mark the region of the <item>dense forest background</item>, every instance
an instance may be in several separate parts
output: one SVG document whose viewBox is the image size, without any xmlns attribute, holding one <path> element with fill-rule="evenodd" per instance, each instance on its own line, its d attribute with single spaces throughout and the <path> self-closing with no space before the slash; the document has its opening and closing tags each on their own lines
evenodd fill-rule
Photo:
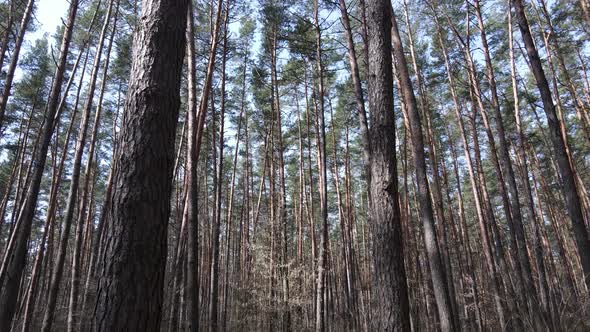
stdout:
<svg viewBox="0 0 590 332">
<path fill-rule="evenodd" d="M 590 330 L 590 124 L 590 3 L 586 0 L 403 0 L 295 1 L 256 0 L 69 0 L 62 26 L 36 40 L 28 37 L 37 30 L 36 0 L 2 0 L 0 6 L 0 331 L 154 331 L 205 330 L 216 331 L 438 331 L 581 331 Z"/>
</svg>

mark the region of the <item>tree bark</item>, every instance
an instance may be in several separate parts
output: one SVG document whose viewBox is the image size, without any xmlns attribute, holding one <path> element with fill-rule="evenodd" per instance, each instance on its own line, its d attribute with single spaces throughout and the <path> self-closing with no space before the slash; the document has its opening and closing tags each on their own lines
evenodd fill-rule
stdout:
<svg viewBox="0 0 590 332">
<path fill-rule="evenodd" d="M 180 81 L 185 45 L 186 22 L 188 1 L 143 0 L 142 14 L 134 42 L 133 61 L 125 108 L 126 114 L 114 163 L 112 208 L 109 212 L 109 226 L 107 230 L 107 245 L 101 267 L 97 293 L 98 297 L 94 317 L 96 331 L 122 331 L 127 330 L 160 331 L 167 241 L 167 225 L 170 212 L 175 136 L 178 117 Z"/>
<path fill-rule="evenodd" d="M 80 94 L 82 90 L 82 83 L 88 58 L 88 53 L 87 51 L 84 61 L 82 72 L 78 86 L 76 98 L 66 134 L 64 145 L 58 166 L 54 173 L 51 186 L 47 214 L 45 221 L 44 232 L 35 260 L 31 274 L 31 286 L 28 293 L 25 306 L 25 313 L 22 325 L 22 331 L 27 332 L 30 327 L 33 312 L 34 312 L 37 288 L 36 281 L 39 277 L 41 266 L 45 255 L 45 244 L 50 233 L 53 231 L 56 217 L 55 211 L 57 207 L 58 192 L 62 179 L 62 175 L 66 159 L 68 155 L 70 140 L 78 110 L 78 105 Z M 83 52 L 78 55 L 81 56 Z"/>
<path fill-rule="evenodd" d="M 406 331 L 410 329 L 409 303 L 403 250 L 401 220 L 398 193 L 395 145 L 395 117 L 393 111 L 393 80 L 391 50 L 391 33 L 392 29 L 391 2 L 387 0 L 367 0 L 368 30 L 369 80 L 368 91 L 369 109 L 372 123 L 370 131 L 371 143 L 371 198 L 369 216 L 369 223 L 373 239 L 373 256 L 375 271 L 371 274 L 373 297 L 375 302 L 371 317 L 371 329 L 385 331 Z"/>
<path fill-rule="evenodd" d="M 357 110 L 359 119 L 361 134 L 361 138 L 363 150 L 363 159 L 365 170 L 365 175 L 367 178 L 367 187 L 370 187 L 370 146 L 369 131 L 365 105 L 365 100 L 362 88 L 358 64 L 351 27 L 345 0 L 339 0 L 339 7 L 341 12 L 342 26 L 343 24 L 347 45 L 348 55 L 356 102 Z"/>
<path fill-rule="evenodd" d="M 72 332 L 78 329 L 78 299 L 81 275 L 82 249 L 84 221 L 88 202 L 88 194 L 92 195 L 91 175 L 94 164 L 94 158 L 96 147 L 97 137 L 100 126 L 103 106 L 103 100 L 107 83 L 111 52 L 117 25 L 120 1 L 118 0 L 110 0 L 109 6 L 101 35 L 101 39 L 105 39 L 106 27 L 109 25 L 115 1 L 116 5 L 111 34 L 104 59 L 102 79 L 90 141 L 90 144 L 87 155 L 87 162 L 84 173 L 84 181 L 79 204 L 74 250 L 72 261 L 69 302 L 68 307 L 67 331 Z M 88 103 L 92 106 L 89 94 Z M 91 228 L 90 224 L 87 228 Z M 92 214 L 88 213 L 89 217 Z"/>
<path fill-rule="evenodd" d="M 418 191 L 418 198 L 420 205 L 420 217 L 423 223 L 425 243 L 430 267 L 431 275 L 442 331 L 454 331 L 459 328 L 455 325 L 455 320 L 447 283 L 445 268 L 443 264 L 438 240 L 434 225 L 434 215 L 428 182 L 425 158 L 421 119 L 408 70 L 395 17 L 392 11 L 391 17 L 392 23 L 392 36 L 393 52 L 400 77 L 400 87 L 404 104 L 407 110 L 412 134 L 412 145 Z"/>
<path fill-rule="evenodd" d="M 196 65 L 194 39 L 194 15 L 193 2 L 189 1 L 187 24 L 187 35 L 188 99 L 188 118 L 187 171 L 187 194 L 186 203 L 187 215 L 186 213 L 188 231 L 187 240 L 187 278 L 186 282 L 187 302 L 187 330 L 191 332 L 197 332 L 199 323 L 199 310 L 198 306 L 199 296 L 199 290 L 197 258 L 198 254 L 198 188 L 197 184 L 198 180 L 197 169 L 198 155 L 196 154 L 197 116 Z"/>
<path fill-rule="evenodd" d="M 26 265 L 27 251 L 27 245 L 31 232 L 32 223 L 35 215 L 38 198 L 49 146 L 54 130 L 54 117 L 58 107 L 58 103 L 65 72 L 69 48 L 79 3 L 78 0 L 71 0 L 68 17 L 60 48 L 60 55 L 54 78 L 46 111 L 44 124 L 40 134 L 39 148 L 33 162 L 34 167 L 30 186 L 27 191 L 23 205 L 19 212 L 18 221 L 19 227 L 14 229 L 15 235 L 13 249 L 6 252 L 0 273 L 0 283 L 3 287 L 0 297 L 0 330 L 5 331 L 9 330 L 15 310 L 15 305 L 23 271 Z"/>
<path fill-rule="evenodd" d="M 576 186 L 573 170 L 566 154 L 566 145 L 561 134 L 560 127 L 548 82 L 544 72 L 540 58 L 532 37 L 528 21 L 526 17 L 523 0 L 513 0 L 512 4 L 515 8 L 517 21 L 526 49 L 528 57 L 541 97 L 549 128 L 549 135 L 553 148 L 553 152 L 557 161 L 562 182 L 562 188 L 566 201 L 567 208 L 572 225 L 572 229 L 578 250 L 578 254 L 581 262 L 586 286 L 590 289 L 590 241 L 587 228 L 584 220 L 581 201 Z"/>
<path fill-rule="evenodd" d="M 51 330 L 59 290 L 65 262 L 71 227 L 74 217 L 74 211 L 78 199 L 77 195 L 80 176 L 82 159 L 85 147 L 90 115 L 92 108 L 99 68 L 102 56 L 102 51 L 106 34 L 106 30 L 109 24 L 114 0 L 111 0 L 109 7 L 97 45 L 95 59 L 90 77 L 87 98 L 82 115 L 75 152 L 72 169 L 72 173 L 65 214 L 63 222 L 63 228 L 59 244 L 57 259 L 54 268 L 54 273 L 51 277 L 51 281 L 49 290 L 49 294 L 43 320 L 42 331 L 47 332 Z M 78 223 L 80 230 L 84 220 L 79 219 Z"/>
<path fill-rule="evenodd" d="M 222 216 L 221 210 L 222 206 L 222 197 L 224 173 L 223 174 L 224 164 L 224 152 L 225 138 L 224 134 L 225 114 L 225 83 L 225 73 L 227 37 L 227 21 L 229 8 L 226 1 L 226 6 L 224 10 L 224 16 L 219 23 L 224 25 L 224 33 L 222 47 L 221 72 L 221 94 L 220 98 L 219 123 L 218 152 L 218 159 L 213 161 L 217 166 L 213 169 L 216 174 L 214 180 L 214 191 L 215 199 L 213 227 L 213 247 L 210 296 L 209 318 L 211 323 L 210 328 L 210 332 L 216 332 L 220 330 L 219 303 L 219 291 L 220 277 L 219 279 L 221 261 L 220 258 L 220 232 Z M 215 150 L 215 132 L 217 129 L 212 124 L 212 143 Z M 214 104 L 212 101 L 213 117 L 213 124 L 215 123 L 214 112 Z"/>
<path fill-rule="evenodd" d="M 322 49 L 321 30 L 319 18 L 319 0 L 314 0 L 314 23 L 316 42 L 317 80 L 317 95 L 318 107 L 316 107 L 317 129 L 318 170 L 320 175 L 319 179 L 320 211 L 322 223 L 322 231 L 320 241 L 320 250 L 317 271 L 316 316 L 316 323 L 315 328 L 316 332 L 324 332 L 327 326 L 325 319 L 326 297 L 326 285 L 328 262 L 328 232 L 327 181 L 326 142 L 325 124 L 324 89 L 324 69 L 322 59 Z"/>
<path fill-rule="evenodd" d="M 476 177 L 472 158 L 469 152 L 469 146 L 463 120 L 461 113 L 461 107 L 456 89 L 446 45 L 442 38 L 442 28 L 436 14 L 438 13 L 436 8 L 432 8 L 435 15 L 435 22 L 437 26 L 437 37 L 443 54 L 449 87 L 453 103 L 453 107 L 463 147 L 464 155 L 476 208 L 476 214 L 481 235 L 482 245 L 483 252 L 487 269 L 491 276 L 494 298 L 494 302 L 500 323 L 501 330 L 506 331 L 506 322 L 504 306 L 502 302 L 503 293 L 501 287 L 501 279 L 495 263 L 490 242 L 490 238 L 484 217 L 484 208 L 480 198 L 478 182 Z M 477 279 L 472 281 L 476 283 Z"/>
</svg>

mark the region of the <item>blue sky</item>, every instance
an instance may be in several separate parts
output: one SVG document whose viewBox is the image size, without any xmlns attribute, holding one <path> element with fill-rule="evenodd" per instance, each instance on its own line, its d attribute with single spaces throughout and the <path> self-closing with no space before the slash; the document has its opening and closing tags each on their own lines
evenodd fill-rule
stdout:
<svg viewBox="0 0 590 332">
<path fill-rule="evenodd" d="M 67 15 L 68 4 L 67 0 L 37 0 L 37 8 L 33 15 L 37 29 L 34 33 L 29 33 L 25 34 L 25 43 L 23 45 L 26 51 L 31 45 L 34 45 L 35 40 L 40 39 L 46 32 L 50 36 L 55 32 L 57 27 L 62 23 L 62 17 Z M 15 73 L 15 81 L 20 80 L 22 72 L 18 67 Z M 54 43 L 54 38 L 47 38 L 50 45 Z"/>
<path fill-rule="evenodd" d="M 40 38 L 47 31 L 50 35 L 55 31 L 57 26 L 61 24 L 61 19 L 67 14 L 68 2 L 65 0 L 38 0 L 37 9 L 35 13 L 35 17 L 37 21 L 38 29 L 35 33 L 27 36 L 30 41 Z"/>
</svg>

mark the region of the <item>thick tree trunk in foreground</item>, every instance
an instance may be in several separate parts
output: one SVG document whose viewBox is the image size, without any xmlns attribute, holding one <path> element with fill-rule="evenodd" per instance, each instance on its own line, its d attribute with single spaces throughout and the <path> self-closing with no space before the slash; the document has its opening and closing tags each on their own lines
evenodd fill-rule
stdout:
<svg viewBox="0 0 590 332">
<path fill-rule="evenodd" d="M 372 278 L 372 288 L 375 305 L 372 312 L 372 330 L 389 331 L 409 331 L 410 325 L 408 294 L 404 262 L 401 221 L 398 195 L 395 144 L 395 117 L 393 111 L 393 82 L 391 50 L 391 2 L 387 0 L 369 0 L 367 4 L 368 26 L 369 77 L 368 96 L 372 127 L 370 131 L 371 143 L 371 208 L 369 212 L 369 222 L 373 237 L 373 257 L 375 268 Z"/>
<path fill-rule="evenodd" d="M 170 210 L 175 137 L 180 101 L 179 93 L 181 73 L 185 48 L 185 38 L 188 1 L 143 0 L 141 17 L 134 42 L 133 61 L 119 146 L 114 163 L 112 208 L 109 212 L 110 223 L 106 236 L 108 245 L 102 262 L 97 294 L 98 298 L 95 314 L 95 330 L 100 331 L 159 331 L 163 302 L 164 276 L 167 245 L 167 226 Z"/>
</svg>

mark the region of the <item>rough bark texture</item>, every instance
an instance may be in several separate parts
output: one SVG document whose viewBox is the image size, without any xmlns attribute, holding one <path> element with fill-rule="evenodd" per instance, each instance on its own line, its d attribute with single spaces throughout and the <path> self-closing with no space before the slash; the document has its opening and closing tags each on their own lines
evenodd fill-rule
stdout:
<svg viewBox="0 0 590 332">
<path fill-rule="evenodd" d="M 133 61 L 119 146 L 114 163 L 112 208 L 109 212 L 110 221 L 106 236 L 107 245 L 105 253 L 101 260 L 101 269 L 97 293 L 98 297 L 94 317 L 96 331 L 159 331 L 163 301 L 164 276 L 167 244 L 167 226 L 170 210 L 175 137 L 180 101 L 179 95 L 181 72 L 185 47 L 187 0 L 143 0 L 142 12 L 134 42 Z"/>
<path fill-rule="evenodd" d="M 373 255 L 375 270 L 372 276 L 372 285 L 374 304 L 372 314 L 372 323 L 371 330 L 380 331 L 408 331 L 410 327 L 409 307 L 404 262 L 400 210 L 398 197 L 395 143 L 395 117 L 393 111 L 393 85 L 391 47 L 391 2 L 387 0 L 369 0 L 367 4 L 368 25 L 369 71 L 368 99 L 372 126 L 370 131 L 371 143 L 371 209 L 369 213 L 369 221 L 373 238 Z"/>
</svg>

